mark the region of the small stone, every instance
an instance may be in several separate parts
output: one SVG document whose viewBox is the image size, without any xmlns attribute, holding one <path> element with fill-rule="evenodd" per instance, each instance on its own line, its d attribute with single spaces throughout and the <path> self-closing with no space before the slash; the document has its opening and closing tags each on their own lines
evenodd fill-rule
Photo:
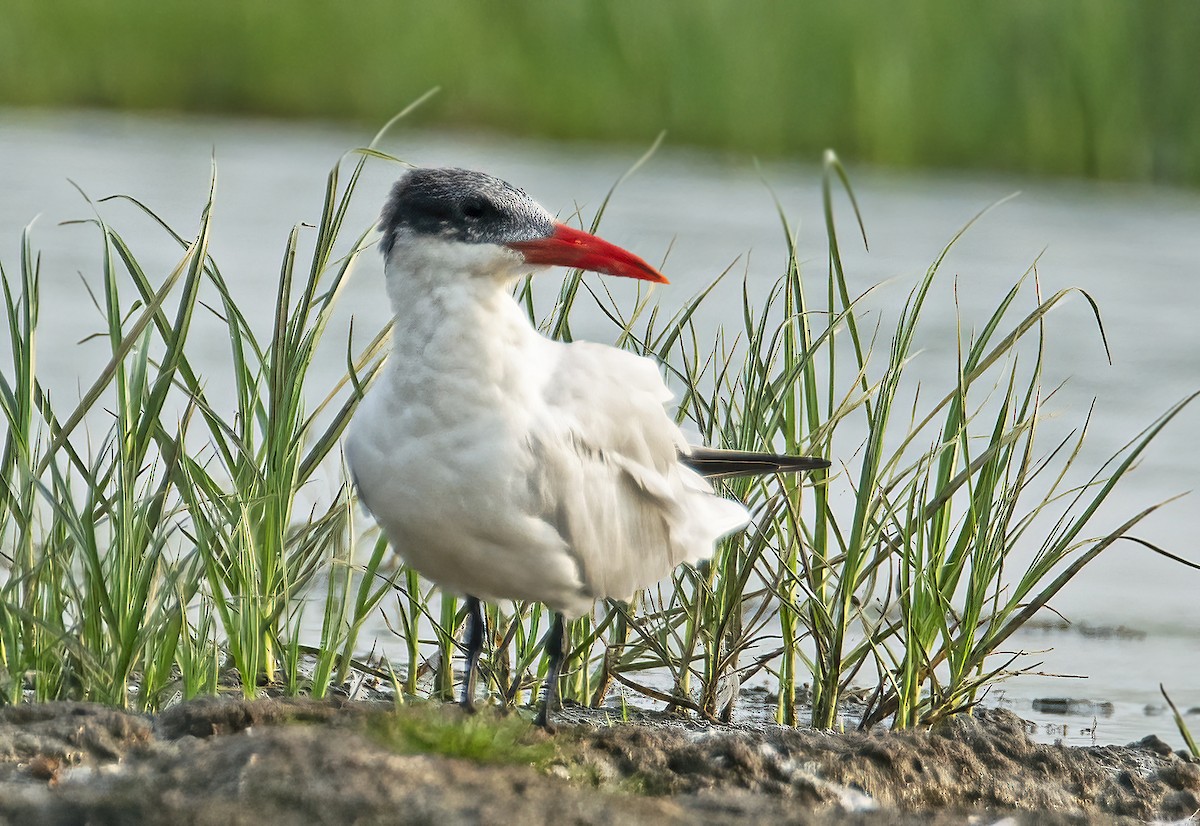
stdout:
<svg viewBox="0 0 1200 826">
<path fill-rule="evenodd" d="M 1141 748 L 1162 756 L 1168 756 L 1172 754 L 1172 750 L 1169 744 L 1156 735 L 1151 734 L 1134 743 L 1128 744 L 1132 748 Z"/>
<path fill-rule="evenodd" d="M 1065 714 L 1069 712 L 1072 701 L 1068 698 L 1037 698 L 1033 700 L 1032 706 L 1033 710 L 1044 713 Z"/>
</svg>

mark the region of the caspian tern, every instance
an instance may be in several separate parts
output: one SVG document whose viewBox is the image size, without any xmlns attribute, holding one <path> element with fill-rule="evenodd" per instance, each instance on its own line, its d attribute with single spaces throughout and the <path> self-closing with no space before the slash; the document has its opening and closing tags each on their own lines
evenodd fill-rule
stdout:
<svg viewBox="0 0 1200 826">
<path fill-rule="evenodd" d="M 558 265 L 660 283 L 667 279 L 639 257 L 590 234 L 559 223 L 526 193 L 490 175 L 459 169 L 418 168 L 396 182 L 379 222 L 387 288 L 395 318 L 391 354 L 351 423 L 344 454 L 361 499 L 404 560 L 422 576 L 467 598 L 466 669 L 461 705 L 473 708 L 476 672 L 485 632 L 480 600 L 537 600 L 556 612 L 545 646 L 551 663 L 538 723 L 546 727 L 564 656 L 564 620 L 590 612 L 597 598 L 627 599 L 669 574 L 676 566 L 708 558 L 719 539 L 748 525 L 749 515 L 743 504 L 716 496 L 708 478 L 828 468 L 824 459 L 691 448 L 664 406 L 672 397 L 654 360 L 597 343 L 552 341 L 537 332 L 511 294 L 516 280 L 533 270 Z"/>
</svg>

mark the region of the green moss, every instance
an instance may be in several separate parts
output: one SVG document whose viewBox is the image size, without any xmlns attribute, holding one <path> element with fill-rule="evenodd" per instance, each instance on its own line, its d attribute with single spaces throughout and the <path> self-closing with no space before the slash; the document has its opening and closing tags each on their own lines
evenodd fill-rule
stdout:
<svg viewBox="0 0 1200 826">
<path fill-rule="evenodd" d="M 466 714 L 456 706 L 437 703 L 413 703 L 388 714 L 375 715 L 365 724 L 368 736 L 395 752 L 403 754 L 433 754 L 491 764 L 531 765 L 545 770 L 559 755 L 560 749 L 553 740 L 516 713 L 503 714 L 493 709 L 482 709 L 473 714 Z"/>
</svg>

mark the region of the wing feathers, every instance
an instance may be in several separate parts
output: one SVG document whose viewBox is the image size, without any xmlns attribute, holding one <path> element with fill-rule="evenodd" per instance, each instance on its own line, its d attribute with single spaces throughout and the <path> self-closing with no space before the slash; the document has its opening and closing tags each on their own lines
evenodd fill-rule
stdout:
<svg viewBox="0 0 1200 826">
<path fill-rule="evenodd" d="M 667 576 L 678 564 L 708 558 L 719 539 L 746 526 L 750 515 L 741 503 L 716 496 L 708 479 L 817 469 L 830 466 L 822 459 L 687 447 L 679 429 L 663 407 L 672 398 L 654 361 L 610 348 L 578 341 L 556 350 L 557 364 L 543 397 L 545 417 L 531 423 L 529 443 L 536 514 L 557 531 L 576 563 L 586 589 L 595 597 L 625 598 Z"/>
</svg>

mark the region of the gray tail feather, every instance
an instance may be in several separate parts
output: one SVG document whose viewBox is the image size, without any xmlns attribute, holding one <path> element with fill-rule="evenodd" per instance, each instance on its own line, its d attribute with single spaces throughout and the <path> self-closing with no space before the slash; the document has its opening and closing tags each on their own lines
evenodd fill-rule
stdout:
<svg viewBox="0 0 1200 826">
<path fill-rule="evenodd" d="M 793 473 L 828 468 L 831 463 L 825 459 L 814 457 L 731 450 L 725 450 L 703 447 L 693 447 L 689 454 L 680 454 L 680 462 L 706 478 L 713 479 L 763 475 L 778 473 Z"/>
</svg>

